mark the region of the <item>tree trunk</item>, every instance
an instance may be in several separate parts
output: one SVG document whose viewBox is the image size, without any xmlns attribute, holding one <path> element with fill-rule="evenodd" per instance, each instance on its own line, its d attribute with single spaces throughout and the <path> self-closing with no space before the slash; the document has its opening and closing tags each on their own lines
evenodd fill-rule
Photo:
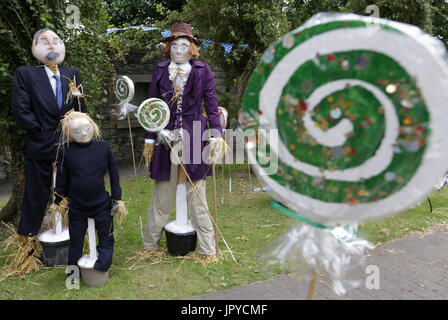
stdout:
<svg viewBox="0 0 448 320">
<path fill-rule="evenodd" d="M 0 221 L 8 222 L 15 218 L 17 215 L 17 203 L 12 195 L 9 200 L 5 206 L 0 212 Z"/>
<path fill-rule="evenodd" d="M 12 194 L 9 200 L 5 206 L 0 212 L 0 221 L 8 222 L 14 219 L 20 215 L 23 193 L 24 192 L 25 172 L 25 161 L 23 144 L 24 137 L 22 134 L 22 143 L 18 144 L 12 145 L 11 149 L 10 158 L 8 162 L 10 163 L 10 169 L 12 180 L 13 185 L 12 190 Z"/>
</svg>

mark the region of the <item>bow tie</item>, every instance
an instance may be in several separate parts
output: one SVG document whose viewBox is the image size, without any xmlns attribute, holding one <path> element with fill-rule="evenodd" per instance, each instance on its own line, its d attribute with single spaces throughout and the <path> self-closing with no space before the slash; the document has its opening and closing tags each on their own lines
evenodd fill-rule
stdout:
<svg viewBox="0 0 448 320">
<path fill-rule="evenodd" d="M 177 76 L 183 83 L 186 83 L 187 80 L 189 75 L 189 69 L 188 71 L 180 66 L 173 65 L 175 66 L 170 65 L 168 68 L 169 74 L 169 79 L 174 82 Z"/>
</svg>

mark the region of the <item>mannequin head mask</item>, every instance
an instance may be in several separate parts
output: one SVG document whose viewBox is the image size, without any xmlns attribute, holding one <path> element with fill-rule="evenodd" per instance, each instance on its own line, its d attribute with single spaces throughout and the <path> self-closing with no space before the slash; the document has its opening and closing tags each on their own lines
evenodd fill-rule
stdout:
<svg viewBox="0 0 448 320">
<path fill-rule="evenodd" d="M 188 39 L 184 38 L 177 38 L 171 42 L 170 51 L 170 58 L 176 63 L 181 64 L 189 61 L 193 58 L 190 52 L 190 47 L 191 43 Z"/>
<path fill-rule="evenodd" d="M 42 63 L 46 65 L 56 65 L 60 64 L 64 61 L 65 57 L 65 47 L 64 42 L 60 39 L 58 35 L 52 31 L 48 29 L 41 29 L 34 34 L 32 46 L 32 53 L 35 58 Z"/>
<path fill-rule="evenodd" d="M 62 137 L 62 142 L 65 143 L 73 142 L 84 143 L 88 143 L 92 141 L 92 139 L 96 140 L 100 140 L 101 136 L 100 131 L 97 125 L 86 113 L 78 112 L 71 110 L 64 117 L 61 121 Z"/>
<path fill-rule="evenodd" d="M 167 42 L 165 46 L 164 55 L 165 57 L 170 59 L 179 64 L 190 61 L 193 58 L 199 58 L 199 52 L 197 46 L 186 38 L 178 38 Z"/>
<path fill-rule="evenodd" d="M 181 64 L 189 61 L 193 58 L 199 58 L 199 52 L 197 46 L 199 44 L 198 40 L 194 37 L 192 33 L 192 29 L 191 25 L 185 22 L 177 22 L 172 25 L 171 30 L 171 34 L 166 39 L 165 51 L 164 52 L 165 57 L 169 58 L 177 64 Z"/>
</svg>

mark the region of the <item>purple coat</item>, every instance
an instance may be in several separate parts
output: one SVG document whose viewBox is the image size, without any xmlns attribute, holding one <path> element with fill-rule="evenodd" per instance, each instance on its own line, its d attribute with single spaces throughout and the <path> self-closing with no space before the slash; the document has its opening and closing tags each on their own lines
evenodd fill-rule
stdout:
<svg viewBox="0 0 448 320">
<path fill-rule="evenodd" d="M 219 119 L 218 112 L 218 106 L 213 76 L 212 72 L 208 64 L 194 59 L 190 61 L 192 67 L 186 84 L 184 88 L 182 113 L 182 123 L 183 129 L 189 133 L 190 139 L 190 162 L 185 164 L 186 170 L 192 181 L 196 181 L 205 178 L 212 173 L 211 166 L 203 162 L 202 153 L 207 141 L 202 141 L 202 135 L 205 130 L 209 128 L 216 132 L 214 136 L 221 135 L 222 130 Z M 168 105 L 170 109 L 170 120 L 165 129 L 173 130 L 175 126 L 175 120 L 180 115 L 176 113 L 177 106 L 176 101 L 172 101 L 174 90 L 172 82 L 169 78 L 168 68 L 170 60 L 157 64 L 153 73 L 149 93 L 149 98 L 159 98 L 165 101 Z M 165 146 L 160 144 L 155 146 L 153 157 L 150 166 L 150 176 L 152 179 L 169 181 L 171 164 L 170 155 L 171 150 L 167 150 Z M 146 131 L 145 138 L 150 139 L 157 139 L 157 134 L 152 132 Z M 196 136 L 193 138 L 193 121 L 198 121 L 195 131 Z M 208 120 L 202 115 L 202 102 L 204 105 Z M 200 138 L 198 135 L 200 127 Z M 186 144 L 184 140 L 184 151 Z"/>
</svg>

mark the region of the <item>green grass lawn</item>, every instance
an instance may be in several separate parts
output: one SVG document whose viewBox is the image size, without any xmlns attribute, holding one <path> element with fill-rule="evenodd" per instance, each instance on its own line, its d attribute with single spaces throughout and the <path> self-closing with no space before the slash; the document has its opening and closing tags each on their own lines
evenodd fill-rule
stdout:
<svg viewBox="0 0 448 320">
<path fill-rule="evenodd" d="M 109 282 L 101 287 L 88 287 L 81 282 L 79 291 L 66 289 L 65 283 L 66 279 L 65 268 L 46 268 L 36 273 L 20 278 L 16 277 L 0 282 L 0 299 L 178 299 L 251 283 L 275 276 L 276 270 L 269 274 L 261 271 L 262 264 L 257 258 L 257 252 L 297 222 L 270 207 L 271 197 L 265 192 L 248 192 L 249 182 L 246 166 L 232 166 L 232 194 L 228 193 L 227 168 L 225 183 L 225 203 L 221 205 L 221 168 L 217 165 L 218 226 L 239 263 L 234 262 L 221 239 L 219 245 L 222 256 L 218 263 L 205 266 L 187 259 L 167 255 L 161 262 L 145 260 L 136 264 L 136 260 L 127 261 L 141 248 L 142 239 L 140 234 L 139 217 L 137 202 L 135 178 L 123 179 L 121 183 L 124 200 L 130 213 L 121 227 L 116 229 L 114 260 L 111 268 Z M 360 235 L 375 243 L 382 242 L 441 223 L 448 218 L 448 210 L 444 207 L 448 200 L 448 190 L 444 189 L 431 195 L 434 211 L 430 215 L 428 203 L 424 202 L 419 206 L 403 213 L 383 220 L 360 225 Z M 154 181 L 146 177 L 139 177 L 140 211 L 144 226 Z M 207 203 L 213 213 L 213 191 L 210 177 L 207 182 Z M 165 236 L 162 236 L 162 245 L 166 246 Z M 259 186 L 253 175 L 254 187 Z M 4 264 L 4 257 L 0 257 L 0 265 Z"/>
<path fill-rule="evenodd" d="M 81 290 L 68 290 L 65 286 L 65 268 L 48 268 L 34 274 L 26 275 L 23 279 L 11 278 L 0 283 L 0 299 L 176 299 L 201 294 L 266 279 L 269 275 L 260 272 L 260 265 L 256 257 L 256 252 L 289 227 L 291 220 L 282 214 L 274 211 L 269 205 L 270 197 L 265 193 L 248 193 L 248 185 L 247 173 L 244 169 L 232 171 L 232 193 L 228 194 L 228 180 L 226 180 L 225 203 L 221 204 L 221 186 L 220 173 L 217 185 L 218 197 L 218 226 L 239 263 L 234 262 L 221 239 L 219 245 L 222 257 L 218 263 L 204 266 L 191 260 L 168 256 L 159 263 L 146 259 L 135 265 L 135 260 L 126 262 L 128 258 L 134 256 L 136 251 L 142 248 L 136 197 L 136 189 L 135 178 L 123 179 L 121 183 L 124 200 L 130 213 L 121 227 L 116 229 L 114 260 L 107 285 L 97 288 L 89 287 L 81 283 Z M 140 210 L 144 225 L 153 185 L 153 181 L 146 177 L 139 177 Z M 207 201 L 210 209 L 213 213 L 213 191 L 210 177 L 207 182 Z M 166 246 L 165 236 L 162 236 L 162 245 Z M 5 259 L 0 258 L 0 265 Z"/>
<path fill-rule="evenodd" d="M 432 212 L 430 211 L 430 207 L 427 200 L 422 201 L 421 204 L 400 214 L 380 220 L 359 225 L 359 235 L 364 238 L 376 244 L 385 242 L 397 238 L 401 237 L 412 232 L 422 231 L 435 226 L 448 220 L 448 189 L 445 188 L 440 191 L 434 191 L 430 196 L 430 200 L 432 204 Z"/>
</svg>

